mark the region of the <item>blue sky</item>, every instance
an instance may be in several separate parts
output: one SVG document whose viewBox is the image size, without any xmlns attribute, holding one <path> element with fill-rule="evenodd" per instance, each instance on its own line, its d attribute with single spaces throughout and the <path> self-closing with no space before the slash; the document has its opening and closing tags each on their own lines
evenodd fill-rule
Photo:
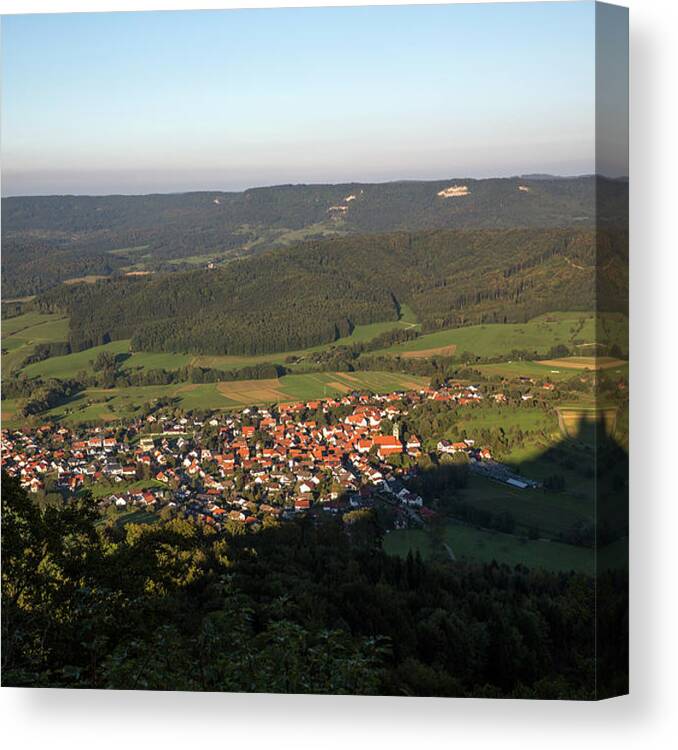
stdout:
<svg viewBox="0 0 678 750">
<path fill-rule="evenodd" d="M 2 128 L 3 194 L 167 192 L 196 189 L 231 189 L 292 182 L 327 182 L 507 175 L 534 172 L 574 174 L 594 172 L 594 4 L 584 3 L 417 6 L 5 16 L 2 20 Z"/>
</svg>

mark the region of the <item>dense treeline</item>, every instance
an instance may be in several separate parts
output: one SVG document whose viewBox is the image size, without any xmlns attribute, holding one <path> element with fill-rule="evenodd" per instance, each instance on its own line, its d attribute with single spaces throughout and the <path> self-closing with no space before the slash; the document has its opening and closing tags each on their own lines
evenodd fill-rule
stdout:
<svg viewBox="0 0 678 750">
<path fill-rule="evenodd" d="M 185 366 L 172 371 L 159 368 L 146 370 L 142 369 L 130 371 L 106 368 L 95 374 L 79 373 L 78 377 L 85 387 L 124 387 L 135 386 L 164 385 L 176 383 L 212 383 L 226 381 L 272 379 L 281 377 L 288 372 L 283 366 L 269 363 L 264 363 L 231 370 L 224 370 L 194 366 Z"/>
<path fill-rule="evenodd" d="M 372 235 L 311 242 L 262 256 L 232 262 L 222 269 L 99 282 L 94 285 L 60 286 L 38 300 L 39 309 L 67 311 L 71 318 L 70 344 L 75 351 L 122 338 L 132 338 L 133 349 L 218 354 L 257 354 L 289 351 L 329 342 L 347 335 L 355 325 L 397 318 L 400 304 L 407 303 L 415 310 L 424 331 L 445 327 L 494 322 L 523 322 L 544 312 L 561 309 L 592 310 L 596 304 L 595 269 L 600 234 L 590 230 L 525 230 L 434 231 Z M 611 233 L 607 235 L 606 276 L 609 286 L 617 286 L 616 300 L 620 310 L 627 304 L 627 234 Z"/>
<path fill-rule="evenodd" d="M 292 185 L 254 189 L 239 193 L 204 192 L 168 195 L 120 196 L 52 196 L 3 198 L 3 296 L 10 297 L 38 293 L 66 279 L 91 274 L 109 274 L 118 267 L 137 262 L 140 250 L 146 267 L 158 270 L 170 260 L 213 254 L 223 257 L 290 244 L 295 235 L 288 230 L 303 230 L 309 238 L 329 232 L 348 234 L 402 230 L 412 231 L 435 228 L 592 227 L 604 215 L 608 223 L 620 222 L 627 215 L 628 187 L 627 182 L 590 177 L 567 179 L 504 179 L 328 185 Z M 470 188 L 467 196 L 444 200 L 437 192 L 458 182 Z M 333 206 L 347 206 L 347 211 L 332 211 Z"/>
<path fill-rule="evenodd" d="M 3 383 L 2 398 L 18 398 L 24 402 L 20 412 L 25 416 L 37 414 L 58 405 L 86 388 L 123 388 L 133 386 L 166 385 L 177 383 L 211 383 L 223 381 L 270 379 L 280 377 L 288 371 L 280 365 L 264 363 L 229 371 L 191 366 L 187 366 L 171 371 L 160 369 L 129 371 L 119 369 L 119 362 L 107 352 L 103 352 L 95 360 L 90 371 L 80 370 L 74 378 L 64 380 L 53 378 L 28 378 L 23 372 L 17 377 Z"/>
<path fill-rule="evenodd" d="M 397 318 L 396 305 L 388 289 L 374 284 L 363 274 L 342 277 L 319 256 L 306 258 L 299 251 L 291 261 L 285 254 L 271 254 L 264 260 L 234 262 L 222 271 L 197 271 L 143 279 L 100 282 L 95 285 L 62 286 L 46 294 L 40 301 L 41 309 L 67 309 L 71 317 L 70 342 L 73 350 L 80 350 L 118 338 L 131 338 L 133 350 L 201 352 L 215 354 L 253 354 L 301 349 L 320 343 L 330 342 L 349 334 L 354 325 Z"/>
<path fill-rule="evenodd" d="M 35 415 L 54 407 L 71 398 L 83 388 L 83 383 L 76 379 L 63 380 L 55 379 L 28 379 L 24 374 L 16 378 L 3 382 L 2 398 L 16 398 L 23 399 L 23 405 L 21 411 L 23 416 Z"/>
<path fill-rule="evenodd" d="M 125 260 L 107 252 L 93 250 L 89 244 L 82 245 L 64 240 L 48 240 L 30 235 L 25 237 L 16 238 L 3 236 L 2 246 L 3 258 L 1 275 L 3 297 L 21 297 L 40 293 L 45 289 L 69 279 L 90 275 L 110 275 L 125 264 Z"/>
<path fill-rule="evenodd" d="M 419 557 L 392 558 L 381 552 L 378 527 L 368 513 L 348 515 L 346 523 L 336 519 L 267 524 L 257 533 L 245 533 L 237 522 L 220 536 L 187 520 L 167 518 L 151 525 L 96 525 L 97 512 L 87 497 L 39 508 L 15 483 L 2 475 L 2 657 L 3 685 L 170 690 L 208 690 L 587 699 L 625 691 L 627 582 L 623 574 L 601 573 L 597 581 L 578 574 L 555 574 L 505 566 L 423 562 Z M 595 611 L 596 598 L 607 605 Z M 596 651 L 595 632 L 602 634 Z"/>
<path fill-rule="evenodd" d="M 24 361 L 22 366 L 26 366 L 34 363 L 43 361 L 51 357 L 63 356 L 71 353 L 71 348 L 69 342 L 51 342 L 47 343 L 42 343 L 35 345 L 33 351 Z"/>
</svg>

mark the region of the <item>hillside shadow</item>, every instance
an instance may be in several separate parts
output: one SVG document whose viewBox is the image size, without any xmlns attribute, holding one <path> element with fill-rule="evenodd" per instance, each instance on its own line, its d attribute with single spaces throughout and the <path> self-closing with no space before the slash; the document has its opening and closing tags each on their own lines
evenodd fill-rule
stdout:
<svg viewBox="0 0 678 750">
<path fill-rule="evenodd" d="M 513 535 L 521 539 L 559 542 L 592 551 L 592 570 L 628 570 L 629 498 L 629 459 L 627 451 L 617 438 L 606 431 L 605 416 L 596 420 L 582 420 L 579 428 L 524 461 L 511 462 L 466 461 L 462 459 L 435 463 L 408 483 L 423 498 L 426 505 L 431 504 L 439 517 L 452 519 L 479 529 Z"/>
<path fill-rule="evenodd" d="M 581 571 L 594 582 L 590 604 L 594 611 L 597 662 L 596 675 L 600 695 L 622 694 L 628 691 L 629 583 L 629 455 L 618 438 L 605 430 L 605 416 L 593 423 L 582 423 L 581 428 L 527 460 L 510 465 L 516 476 L 539 482 L 539 487 L 510 487 L 494 480 L 483 480 L 490 487 L 495 484 L 506 501 L 504 510 L 489 512 L 482 496 L 470 488 L 477 476 L 469 465 L 435 466 L 422 474 L 422 480 L 438 498 L 447 492 L 456 499 L 446 509 L 464 510 L 468 518 L 452 521 L 476 528 L 485 541 L 485 549 L 500 549 L 507 539 L 513 539 L 513 548 L 526 557 L 515 568 L 535 572 L 541 565 L 531 563 L 530 545 L 547 548 L 554 557 L 573 549 L 590 554 L 590 567 Z M 578 507 L 591 521 L 580 520 L 568 527 L 559 540 L 556 536 L 549 545 L 539 534 L 525 536 L 525 511 L 536 507 L 534 526 L 543 523 L 544 515 L 569 512 Z M 452 561 L 445 526 L 454 516 L 444 516 L 444 509 L 440 518 L 428 521 L 427 537 L 438 549 L 433 558 L 439 563 L 453 568 L 461 563 Z M 521 528 L 516 521 L 521 498 L 525 500 Z M 561 570 L 566 571 L 569 564 L 565 558 Z M 522 547 L 514 541 L 521 538 Z M 556 539 L 570 547 L 555 543 Z"/>
</svg>

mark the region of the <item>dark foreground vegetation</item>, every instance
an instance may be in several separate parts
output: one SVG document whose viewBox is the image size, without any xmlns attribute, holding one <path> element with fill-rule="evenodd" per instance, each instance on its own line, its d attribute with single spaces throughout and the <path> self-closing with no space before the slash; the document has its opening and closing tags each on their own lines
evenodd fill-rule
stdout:
<svg viewBox="0 0 678 750">
<path fill-rule="evenodd" d="M 555 574 L 505 566 L 423 562 L 419 557 L 391 558 L 381 551 L 379 529 L 370 512 L 348 514 L 343 521 L 268 523 L 257 533 L 245 533 L 237 522 L 221 537 L 184 519 L 167 517 L 151 525 L 103 523 L 89 497 L 40 507 L 11 480 L 2 476 L 2 678 L 4 686 L 291 692 L 591 699 L 625 691 L 626 581 L 622 574 L 604 573 L 597 582 L 577 574 Z M 599 609 L 597 663 L 594 645 L 596 596 L 607 605 Z"/>
</svg>

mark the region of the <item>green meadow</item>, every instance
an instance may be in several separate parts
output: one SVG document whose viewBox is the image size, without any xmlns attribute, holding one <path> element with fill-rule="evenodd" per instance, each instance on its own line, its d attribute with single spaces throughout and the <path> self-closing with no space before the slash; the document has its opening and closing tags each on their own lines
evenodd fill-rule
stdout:
<svg viewBox="0 0 678 750">
<path fill-rule="evenodd" d="M 510 354 L 514 349 L 538 353 L 546 353 L 552 346 L 563 344 L 580 354 L 585 353 L 587 345 L 591 345 L 604 334 L 604 339 L 608 344 L 618 343 L 624 351 L 628 347 L 624 340 L 628 325 L 622 317 L 614 315 L 595 317 L 592 313 L 580 312 L 561 312 L 540 316 L 522 324 L 484 324 L 443 330 L 424 335 L 412 341 L 396 344 L 377 353 L 382 354 L 402 355 L 408 353 L 425 352 L 433 356 L 434 350 L 454 347 L 457 355 L 467 352 L 480 357 L 490 357 Z"/>
<path fill-rule="evenodd" d="M 569 530 L 574 525 L 582 521 L 589 522 L 593 520 L 594 507 L 592 482 L 588 483 L 588 495 L 583 492 L 576 494 L 552 492 L 541 489 L 519 489 L 503 483 L 477 476 L 471 476 L 467 488 L 459 493 L 462 500 L 480 510 L 484 510 L 496 514 L 508 512 L 514 517 L 517 525 L 525 530 L 535 526 L 543 535 L 555 535 Z M 524 474 L 532 478 L 540 478 L 525 469 Z M 579 487 L 585 487 L 584 482 Z"/>
<path fill-rule="evenodd" d="M 583 368 L 560 368 L 553 365 L 544 365 L 537 361 L 526 360 L 500 363 L 472 365 L 474 368 L 481 372 L 483 376 L 489 378 L 516 379 L 520 377 L 528 377 L 540 381 L 550 380 L 555 383 L 568 380 L 582 374 L 587 370 Z"/>
<path fill-rule="evenodd" d="M 553 313 L 522 324 L 494 324 L 442 330 L 381 350 L 377 354 L 434 356 L 437 352 L 448 355 L 452 346 L 457 355 L 465 352 L 486 357 L 505 355 L 515 349 L 543 352 L 560 343 L 573 347 L 579 343 L 595 340 L 596 321 L 592 315 L 583 313 Z M 289 359 L 303 359 L 308 356 L 334 347 L 368 342 L 386 331 L 417 328 L 416 316 L 408 306 L 402 305 L 400 320 L 356 326 L 351 335 L 331 343 L 300 350 L 251 356 L 229 355 L 220 356 L 154 352 L 130 352 L 130 340 L 114 341 L 101 346 L 32 364 L 22 369 L 30 377 L 72 378 L 79 370 L 87 369 L 100 351 L 108 351 L 117 355 L 126 355 L 120 366 L 124 369 L 176 369 L 189 364 L 226 370 L 235 369 L 267 362 L 290 365 Z M 68 318 L 31 312 L 2 322 L 2 343 L 7 353 L 3 358 L 5 371 L 16 371 L 37 343 L 68 340 Z M 561 368 L 536 362 L 523 361 L 477 366 L 484 375 L 506 377 L 528 376 L 538 378 L 567 379 L 583 372 L 585 368 Z M 605 319 L 609 329 L 620 332 L 624 324 L 612 315 Z M 607 370 L 616 374 L 617 370 Z"/>
<path fill-rule="evenodd" d="M 91 370 L 91 364 L 100 352 L 105 351 L 115 354 L 121 354 L 129 351 L 129 341 L 115 341 L 104 345 L 65 355 L 51 358 L 25 366 L 22 371 L 29 377 L 57 378 L 61 379 L 73 377 L 81 370 Z"/>
<path fill-rule="evenodd" d="M 506 430 L 511 427 L 519 428 L 524 431 L 535 431 L 558 432 L 558 423 L 556 415 L 551 411 L 532 406 L 528 403 L 521 406 L 506 406 L 490 404 L 468 408 L 463 408 L 459 411 L 460 416 L 454 429 L 464 429 L 469 433 L 484 428 L 488 429 L 500 426 Z M 445 436 L 455 439 L 456 435 Z"/>
<path fill-rule="evenodd" d="M 3 378 L 7 377 L 18 370 L 27 357 L 31 354 L 37 344 L 68 341 L 68 318 L 57 314 L 44 314 L 36 312 L 30 312 L 15 317 L 2 320 L 0 324 L 2 349 L 6 352 L 2 356 L 2 374 Z"/>
<path fill-rule="evenodd" d="M 456 559 L 488 563 L 494 561 L 512 566 L 520 564 L 532 568 L 539 568 L 552 571 L 574 571 L 592 574 L 594 563 L 594 555 L 591 549 L 542 540 L 529 540 L 515 536 L 498 532 L 486 531 L 455 523 L 450 523 L 445 526 L 444 539 Z M 405 557 L 410 550 L 414 552 L 419 551 L 423 558 L 431 557 L 432 547 L 430 537 L 426 531 L 418 529 L 393 530 L 384 537 L 383 549 L 389 554 Z"/>
</svg>

